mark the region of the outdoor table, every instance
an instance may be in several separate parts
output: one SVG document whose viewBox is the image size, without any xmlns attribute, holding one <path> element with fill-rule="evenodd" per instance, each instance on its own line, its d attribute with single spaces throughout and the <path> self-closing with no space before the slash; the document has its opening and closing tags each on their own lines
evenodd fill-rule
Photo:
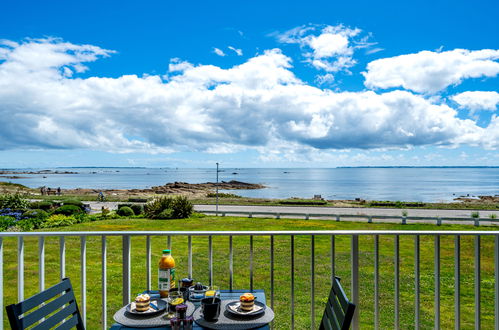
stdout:
<svg viewBox="0 0 499 330">
<path fill-rule="evenodd" d="M 240 295 L 246 292 L 252 292 L 255 296 L 257 300 L 261 302 L 266 304 L 266 300 L 264 290 L 255 290 L 251 291 L 245 290 L 220 290 L 220 297 L 222 301 L 220 316 L 219 320 L 224 319 L 225 306 L 224 301 L 228 301 L 239 300 Z M 161 326 L 155 327 L 129 327 L 118 323 L 114 323 L 110 329 L 113 330 L 126 330 L 130 329 L 153 330 L 158 330 L 168 328 L 170 328 L 169 322 Z M 266 319 L 272 320 L 274 315 L 273 311 L 272 311 L 268 305 L 265 314 Z M 118 317 L 122 317 L 125 312 L 125 306 L 116 313 L 114 318 Z M 194 322 L 193 329 L 207 329 Z M 268 323 L 259 327 L 253 329 L 270 329 Z M 240 323 L 236 321 L 234 323 L 233 329 L 238 329 L 237 323 Z M 193 302 L 196 308 L 200 306 L 200 302 Z M 246 323 L 249 321 L 241 321 L 241 323 Z M 165 314 L 159 314 L 158 317 L 159 317 Z M 189 317 L 193 315 L 188 314 Z M 258 322 L 258 319 L 254 320 Z M 154 294 L 151 295 L 154 297 Z"/>
</svg>

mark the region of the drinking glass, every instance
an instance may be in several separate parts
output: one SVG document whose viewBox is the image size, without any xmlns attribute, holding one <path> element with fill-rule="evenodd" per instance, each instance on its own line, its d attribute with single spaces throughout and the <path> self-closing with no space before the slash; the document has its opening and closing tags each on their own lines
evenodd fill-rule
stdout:
<svg viewBox="0 0 499 330">
<path fill-rule="evenodd" d="M 208 286 L 208 287 L 205 293 L 205 298 L 209 298 L 218 297 L 219 299 L 220 295 L 220 290 L 218 286 Z"/>
<path fill-rule="evenodd" d="M 167 318 L 172 318 L 176 316 L 176 305 L 183 303 L 183 298 L 182 294 L 178 291 L 171 291 L 170 290 L 169 295 L 166 299 L 166 300 L 168 304 L 168 309 Z"/>
</svg>

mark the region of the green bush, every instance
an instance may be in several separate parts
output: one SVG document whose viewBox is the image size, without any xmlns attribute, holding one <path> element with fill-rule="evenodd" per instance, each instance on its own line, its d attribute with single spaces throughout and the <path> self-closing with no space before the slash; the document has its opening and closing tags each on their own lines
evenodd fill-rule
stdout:
<svg viewBox="0 0 499 330">
<path fill-rule="evenodd" d="M 161 196 L 163 197 L 156 198 L 152 201 L 145 204 L 144 208 L 144 212 L 147 217 L 150 218 L 156 218 L 163 210 L 171 208 L 172 207 L 170 207 L 173 201 L 173 198 L 165 196 Z"/>
<path fill-rule="evenodd" d="M 68 216 L 61 214 L 53 214 L 42 224 L 42 228 L 51 228 L 63 226 L 68 226 L 73 224 L 77 222 L 74 216 Z"/>
<path fill-rule="evenodd" d="M 82 202 L 80 200 L 76 199 L 68 199 L 63 201 L 63 206 L 70 205 L 76 206 L 83 210 L 84 206 Z"/>
<path fill-rule="evenodd" d="M 142 204 L 132 204 L 131 209 L 133 210 L 134 214 L 138 216 L 144 213 L 144 205 Z"/>
<path fill-rule="evenodd" d="M 193 206 L 191 202 L 189 201 L 187 197 L 183 196 L 178 196 L 173 199 L 171 206 L 173 210 L 173 217 L 177 219 L 180 219 L 187 218 L 192 214 L 193 210 Z"/>
<path fill-rule="evenodd" d="M 242 196 L 230 193 L 223 193 L 219 192 L 218 195 L 219 198 L 242 198 Z M 209 198 L 213 198 L 217 197 L 217 194 L 212 192 L 211 192 L 207 194 L 208 199 Z"/>
<path fill-rule="evenodd" d="M 77 214 L 83 212 L 81 208 L 75 205 L 63 205 L 55 210 L 53 213 L 54 214 L 60 214 L 68 216 Z"/>
<path fill-rule="evenodd" d="M 162 211 L 157 215 L 156 214 L 155 219 L 170 219 L 174 218 L 174 212 L 173 210 L 168 208 Z"/>
<path fill-rule="evenodd" d="M 45 219 L 48 217 L 48 213 L 42 209 L 30 209 L 23 213 L 23 217 L 28 218 L 40 218 Z"/>
<path fill-rule="evenodd" d="M 14 217 L 6 216 L 0 216 L 0 231 L 4 231 L 8 229 L 8 228 L 12 226 L 16 223 L 16 219 Z"/>
<path fill-rule="evenodd" d="M 147 217 L 153 219 L 166 219 L 175 218 L 179 219 L 188 217 L 192 214 L 193 206 L 191 202 L 184 196 L 168 197 L 164 196 L 155 199 L 144 206 L 144 212 Z M 171 216 L 167 217 L 165 216 L 170 214 L 166 212 L 160 216 L 161 212 L 171 209 L 172 213 Z"/>
<path fill-rule="evenodd" d="M 497 215 L 495 214 L 490 214 L 489 217 L 491 219 L 496 219 L 497 217 Z"/>
<path fill-rule="evenodd" d="M 127 206 L 123 206 L 116 211 L 116 212 L 119 216 L 126 217 L 134 216 L 135 215 L 133 210 L 129 207 Z"/>
<path fill-rule="evenodd" d="M 0 195 L 0 209 L 6 209 L 4 208 L 15 209 L 27 209 L 29 206 L 29 201 L 22 196 L 22 195 L 18 193 L 13 193 L 15 194 L 10 194 Z"/>
<path fill-rule="evenodd" d="M 132 203 L 120 203 L 117 205 L 117 209 L 121 209 L 119 208 L 126 206 L 131 208 L 133 206 L 131 205 L 135 205 Z"/>
<path fill-rule="evenodd" d="M 472 218 L 476 219 L 480 218 L 480 216 L 479 212 L 472 212 L 471 215 Z"/>
<path fill-rule="evenodd" d="M 36 202 L 32 202 L 29 204 L 29 208 L 32 209 L 40 209 L 46 211 L 50 211 L 54 206 L 54 204 L 50 201 L 38 201 Z"/>
</svg>

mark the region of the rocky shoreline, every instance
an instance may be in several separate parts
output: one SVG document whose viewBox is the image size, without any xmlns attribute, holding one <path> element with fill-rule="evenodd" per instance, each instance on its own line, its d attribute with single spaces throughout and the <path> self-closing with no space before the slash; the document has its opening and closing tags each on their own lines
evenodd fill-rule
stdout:
<svg viewBox="0 0 499 330">
<path fill-rule="evenodd" d="M 216 190 L 217 184 L 213 182 L 200 183 L 194 184 L 183 182 L 166 183 L 165 185 L 142 189 L 83 189 L 79 188 L 73 189 L 62 189 L 62 194 L 67 194 L 88 195 L 97 194 L 102 191 L 106 195 L 118 196 L 121 195 L 127 195 L 140 196 L 156 194 L 176 194 L 187 195 L 191 197 L 203 197 L 207 194 Z M 258 189 L 266 188 L 266 185 L 249 183 L 233 180 L 229 181 L 222 181 L 218 183 L 218 189 L 223 190 L 235 190 Z"/>
</svg>

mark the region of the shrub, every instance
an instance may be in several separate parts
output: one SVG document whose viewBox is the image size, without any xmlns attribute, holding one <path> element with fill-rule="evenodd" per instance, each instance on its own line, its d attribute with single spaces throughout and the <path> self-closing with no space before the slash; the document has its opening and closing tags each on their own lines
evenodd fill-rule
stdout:
<svg viewBox="0 0 499 330">
<path fill-rule="evenodd" d="M 230 193 L 223 193 L 219 192 L 218 195 L 219 198 L 242 198 L 242 196 Z M 213 198 L 217 197 L 216 193 L 211 192 L 207 194 L 207 197 L 212 198 Z"/>
<path fill-rule="evenodd" d="M 168 209 L 169 209 L 173 201 L 173 198 L 165 196 L 157 198 L 156 198 L 152 201 L 145 204 L 144 208 L 144 212 L 148 218 L 156 218 L 163 210 Z"/>
<path fill-rule="evenodd" d="M 140 215 L 144 213 L 144 205 L 142 204 L 132 204 L 131 208 L 136 216 Z"/>
<path fill-rule="evenodd" d="M 17 193 L 13 194 L 10 194 L 0 195 L 0 209 L 6 209 L 4 208 L 15 209 L 27 209 L 29 206 L 29 201 L 22 196 L 21 194 Z"/>
<path fill-rule="evenodd" d="M 472 218 L 477 219 L 481 216 L 480 215 L 479 212 L 472 212 L 471 215 Z"/>
<path fill-rule="evenodd" d="M 84 206 L 82 202 L 80 200 L 74 199 L 68 199 L 63 201 L 63 206 L 68 205 L 73 205 L 78 207 L 83 210 Z"/>
<path fill-rule="evenodd" d="M 497 215 L 495 214 L 490 214 L 489 217 L 491 219 L 496 219 L 497 217 Z"/>
<path fill-rule="evenodd" d="M 4 231 L 8 229 L 9 227 L 14 226 L 15 223 L 16 225 L 16 220 L 14 217 L 6 216 L 0 216 L 0 231 Z"/>
<path fill-rule="evenodd" d="M 169 209 L 165 209 L 159 213 L 159 214 L 155 216 L 155 219 L 171 219 L 175 217 L 173 216 L 174 212 L 173 210 L 168 208 Z"/>
<path fill-rule="evenodd" d="M 60 214 L 68 216 L 77 214 L 83 212 L 81 208 L 77 206 L 73 205 L 63 205 L 55 210 L 53 213 L 54 214 Z"/>
<path fill-rule="evenodd" d="M 17 221 L 19 221 L 23 219 L 23 215 L 24 211 L 22 210 L 18 210 L 7 208 L 5 209 L 0 209 L 0 216 L 5 216 L 12 217 Z"/>
<path fill-rule="evenodd" d="M 23 213 L 23 217 L 26 218 L 40 218 L 44 219 L 48 217 L 48 213 L 42 209 L 30 209 L 32 210 L 27 210 L 27 211 Z"/>
<path fill-rule="evenodd" d="M 51 228 L 71 225 L 77 222 L 74 216 L 68 216 L 61 214 L 53 214 L 42 224 L 42 228 Z"/>
<path fill-rule="evenodd" d="M 126 206 L 121 206 L 116 212 L 119 216 L 130 217 L 135 215 L 133 210 L 130 207 Z"/>
<path fill-rule="evenodd" d="M 120 203 L 117 205 L 117 209 L 121 209 L 120 208 L 125 206 L 130 207 L 134 204 L 132 203 Z"/>
<path fill-rule="evenodd" d="M 38 201 L 36 202 L 32 202 L 29 204 L 29 208 L 32 209 L 40 209 L 46 211 L 50 211 L 54 206 L 54 204 L 50 201 Z"/>
<path fill-rule="evenodd" d="M 187 218 L 191 215 L 193 211 L 193 207 L 192 203 L 188 200 L 188 198 L 184 196 L 178 196 L 173 199 L 173 201 L 171 207 L 173 210 L 173 217 L 179 219 Z"/>
</svg>

